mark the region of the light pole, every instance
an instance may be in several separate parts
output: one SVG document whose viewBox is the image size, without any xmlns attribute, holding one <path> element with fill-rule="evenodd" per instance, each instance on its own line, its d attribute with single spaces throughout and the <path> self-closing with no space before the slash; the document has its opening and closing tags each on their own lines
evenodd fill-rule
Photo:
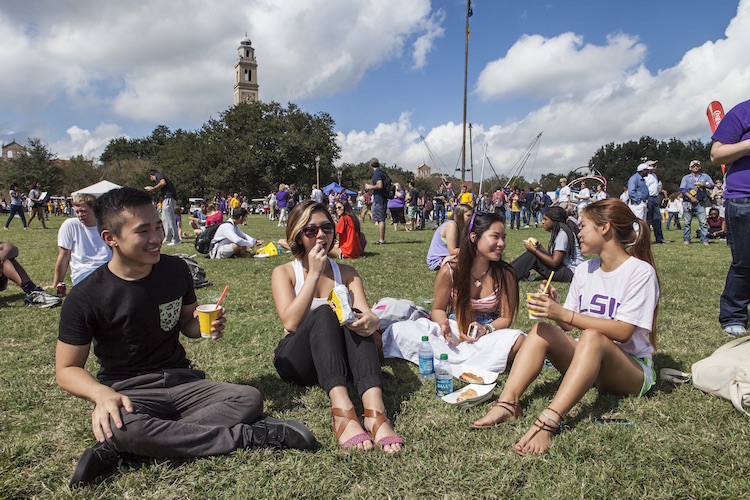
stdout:
<svg viewBox="0 0 750 500">
<path fill-rule="evenodd" d="M 315 158 L 316 166 L 316 180 L 318 188 L 319 190 L 320 188 L 319 169 L 320 156 L 318 155 L 317 154 Z"/>
</svg>

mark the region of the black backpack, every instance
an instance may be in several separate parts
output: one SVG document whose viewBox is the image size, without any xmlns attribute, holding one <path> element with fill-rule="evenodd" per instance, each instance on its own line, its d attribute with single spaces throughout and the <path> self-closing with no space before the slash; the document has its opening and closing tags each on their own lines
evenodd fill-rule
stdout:
<svg viewBox="0 0 750 500">
<path fill-rule="evenodd" d="M 384 171 L 386 170 L 381 169 L 383 176 L 383 191 L 385 192 L 388 199 L 394 199 L 396 195 L 396 189 L 389 175 Z"/>
<path fill-rule="evenodd" d="M 531 208 L 532 212 L 537 212 L 541 209 L 542 205 L 540 196 L 535 194 L 534 199 L 532 200 L 530 208 Z"/>
<path fill-rule="evenodd" d="M 193 257 L 186 254 L 179 253 L 174 256 L 181 258 L 187 265 L 190 271 L 193 281 L 195 289 L 213 285 L 206 277 L 206 270 L 198 264 L 193 258 Z"/>
<path fill-rule="evenodd" d="M 195 240 L 195 248 L 199 253 L 208 255 L 211 247 L 211 242 L 216 232 L 221 224 L 216 223 L 206 227 L 200 234 L 198 234 Z"/>
</svg>

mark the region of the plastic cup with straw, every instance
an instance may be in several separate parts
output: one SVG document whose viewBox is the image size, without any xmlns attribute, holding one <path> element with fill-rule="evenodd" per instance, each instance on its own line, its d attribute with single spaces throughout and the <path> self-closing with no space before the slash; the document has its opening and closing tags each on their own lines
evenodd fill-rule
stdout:
<svg viewBox="0 0 750 500">
<path fill-rule="evenodd" d="M 220 304 L 224 297 L 228 289 L 228 284 L 223 291 L 219 299 L 216 304 L 212 304 L 202 305 L 197 307 L 201 338 L 212 338 L 211 325 L 217 319 L 220 308 Z"/>
<path fill-rule="evenodd" d="M 528 308 L 528 302 L 534 293 L 527 293 L 527 303 L 528 315 L 529 319 L 533 319 L 537 320 L 543 318 L 533 315 L 532 309 Z M 546 285 L 542 294 L 545 295 L 547 294 L 550 284 L 554 275 L 554 271 L 552 271 L 547 279 Z"/>
</svg>

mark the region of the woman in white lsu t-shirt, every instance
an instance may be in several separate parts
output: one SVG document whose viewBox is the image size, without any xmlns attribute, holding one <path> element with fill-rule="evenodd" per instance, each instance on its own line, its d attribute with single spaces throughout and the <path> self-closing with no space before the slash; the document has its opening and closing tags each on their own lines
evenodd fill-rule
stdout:
<svg viewBox="0 0 750 500">
<path fill-rule="evenodd" d="M 500 398 L 483 418 L 474 423 L 474 427 L 489 427 L 522 415 L 519 398 L 540 372 L 546 356 L 564 376 L 556 395 L 531 428 L 512 449 L 519 454 L 541 454 L 550 447 L 550 438 L 561 430 L 564 417 L 594 384 L 600 390 L 626 395 L 642 396 L 654 384 L 655 376 L 651 357 L 655 344 L 653 325 L 659 294 L 659 286 L 650 247 L 650 232 L 647 224 L 634 216 L 627 206 L 619 199 L 606 199 L 584 208 L 580 237 L 582 255 L 599 255 L 577 267 L 564 305 L 560 305 L 557 291 L 550 286 L 548 295 L 534 294 L 527 302 L 528 310 L 538 317 L 555 320 L 558 328 L 548 323 L 539 323 L 533 327 L 520 349 Z M 583 330 L 578 339 L 569 338 L 564 332 L 575 329 Z"/>
</svg>

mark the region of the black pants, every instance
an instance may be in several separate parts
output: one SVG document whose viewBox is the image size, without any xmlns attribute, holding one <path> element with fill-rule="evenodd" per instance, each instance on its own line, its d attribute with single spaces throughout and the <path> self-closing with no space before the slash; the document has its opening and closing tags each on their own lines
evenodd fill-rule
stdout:
<svg viewBox="0 0 750 500">
<path fill-rule="evenodd" d="M 552 270 L 540 261 L 535 255 L 528 251 L 527 250 L 510 264 L 514 269 L 519 280 L 527 277 L 529 273 L 532 269 L 536 271 L 546 279 L 550 275 Z M 561 263 L 554 271 L 553 281 L 560 282 L 571 282 L 574 274 L 568 267 Z"/>
<path fill-rule="evenodd" d="M 327 393 L 334 387 L 345 384 L 352 379 L 360 395 L 372 387 L 382 387 L 382 375 L 377 347 L 372 336 L 363 337 L 339 325 L 338 319 L 330 307 L 322 306 L 311 312 L 294 334 L 289 334 L 280 341 L 274 353 L 274 365 L 282 380 L 304 386 L 320 385 Z"/>
<path fill-rule="evenodd" d="M 129 397 L 133 403 L 134 413 L 121 410 L 123 425 L 119 430 L 110 420 L 113 436 L 107 441 L 116 451 L 151 457 L 187 457 L 221 455 L 252 445 L 252 429 L 249 424 L 261 417 L 263 403 L 262 396 L 256 388 L 249 386 L 217 382 L 204 379 L 203 372 L 187 369 L 173 369 L 134 377 L 112 384 L 114 390 Z"/>
</svg>

